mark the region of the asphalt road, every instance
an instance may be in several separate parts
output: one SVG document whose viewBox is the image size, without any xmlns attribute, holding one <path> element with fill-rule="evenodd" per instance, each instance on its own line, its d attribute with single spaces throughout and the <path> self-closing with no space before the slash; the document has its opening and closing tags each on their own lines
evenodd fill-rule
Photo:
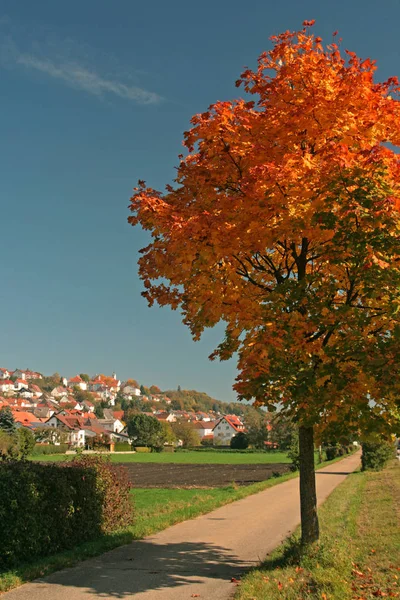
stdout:
<svg viewBox="0 0 400 600">
<path fill-rule="evenodd" d="M 1 600 L 89 600 L 113 598 L 143 600 L 185 600 L 195 597 L 205 600 L 229 600 L 235 591 L 235 583 L 230 582 L 232 578 L 239 579 L 243 572 L 256 565 L 285 538 L 300 522 L 298 479 L 293 479 L 197 518 L 171 527 L 157 534 L 116 549 L 101 556 L 81 563 L 73 568 L 60 571 L 46 578 L 29 583 L 3 595 Z M 360 457 L 358 453 L 317 471 L 317 491 L 319 504 L 359 465 Z"/>
</svg>

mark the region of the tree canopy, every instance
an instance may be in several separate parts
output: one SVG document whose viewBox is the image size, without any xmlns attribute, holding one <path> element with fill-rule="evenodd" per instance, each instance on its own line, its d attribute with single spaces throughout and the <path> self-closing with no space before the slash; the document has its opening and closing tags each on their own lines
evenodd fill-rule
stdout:
<svg viewBox="0 0 400 600">
<path fill-rule="evenodd" d="M 151 243 L 140 251 L 139 270 L 148 303 L 179 308 L 196 341 L 206 328 L 224 322 L 226 336 L 210 357 L 225 360 L 237 355 L 239 373 L 234 387 L 239 397 L 273 409 L 277 407 L 299 425 L 301 518 L 303 543 L 318 539 L 314 461 L 314 428 L 320 436 L 334 424 L 365 434 L 380 431 L 388 435 L 399 424 L 400 372 L 400 162 L 396 150 L 400 143 L 400 86 L 396 76 L 380 83 L 374 80 L 375 63 L 347 50 L 343 56 L 338 43 L 322 46 L 322 39 L 309 31 L 314 21 L 306 21 L 302 30 L 272 37 L 273 49 L 260 55 L 257 70 L 246 69 L 237 82 L 253 100 L 219 101 L 191 119 L 192 128 L 185 133 L 186 156 L 181 155 L 174 186 L 168 184 L 164 194 L 139 181 L 131 200 L 129 222 L 151 232 Z"/>
<path fill-rule="evenodd" d="M 307 21 L 303 30 L 273 37 L 273 49 L 260 55 L 257 71 L 246 69 L 236 84 L 257 99 L 218 102 L 192 118 L 192 128 L 184 135 L 188 156 L 181 155 L 174 188 L 168 184 L 165 194 L 139 183 L 132 198 L 130 222 L 151 231 L 152 241 L 143 251 L 138 265 L 148 302 L 181 309 L 184 323 L 189 326 L 195 339 L 220 321 L 226 322 L 225 338 L 211 357 L 226 360 L 237 351 L 239 374 L 235 387 L 240 397 L 273 407 L 279 403 L 302 424 L 317 424 L 321 430 L 335 419 L 362 430 L 393 428 L 398 417 L 400 324 L 399 159 L 392 147 L 400 142 L 399 82 L 395 76 L 382 83 L 374 82 L 375 63 L 347 50 L 344 58 L 336 42 L 324 47 L 321 38 L 311 35 Z"/>
</svg>

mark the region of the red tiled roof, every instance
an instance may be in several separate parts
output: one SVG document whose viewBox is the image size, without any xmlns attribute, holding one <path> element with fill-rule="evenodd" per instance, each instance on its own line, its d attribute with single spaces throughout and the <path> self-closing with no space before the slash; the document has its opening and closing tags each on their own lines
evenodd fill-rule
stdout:
<svg viewBox="0 0 400 600">
<path fill-rule="evenodd" d="M 36 422 L 40 420 L 31 413 L 26 411 L 14 410 L 12 410 L 14 419 L 17 422 L 22 424 Z"/>
<path fill-rule="evenodd" d="M 83 381 L 81 377 L 77 375 L 76 377 L 69 379 L 69 383 L 82 383 Z"/>
<path fill-rule="evenodd" d="M 221 418 L 218 422 L 215 423 L 214 427 L 216 427 L 219 423 L 225 419 L 228 424 L 236 431 L 240 431 L 244 430 L 244 426 L 241 420 L 235 415 L 225 415 L 225 416 Z"/>
</svg>

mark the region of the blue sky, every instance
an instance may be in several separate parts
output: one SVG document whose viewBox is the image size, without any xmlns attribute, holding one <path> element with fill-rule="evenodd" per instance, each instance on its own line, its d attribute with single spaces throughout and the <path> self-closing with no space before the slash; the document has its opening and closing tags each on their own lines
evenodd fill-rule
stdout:
<svg viewBox="0 0 400 600">
<path fill-rule="evenodd" d="M 318 0 L 257 1 L 219 0 L 196 2 L 172 0 L 71 0 L 62 3 L 51 0 L 2 0 L 0 7 L 0 73 L 1 77 L 0 146 L 0 245 L 1 267 L 0 300 L 0 365 L 8 368 L 27 367 L 49 373 L 57 370 L 66 375 L 116 371 L 120 378 L 135 377 L 145 384 L 156 384 L 163 388 L 196 388 L 222 400 L 234 400 L 235 363 L 210 363 L 207 357 L 222 336 L 222 328 L 206 332 L 203 340 L 195 344 L 177 314 L 167 309 L 149 308 L 140 295 L 141 287 L 136 268 L 138 249 L 147 244 L 146 234 L 126 223 L 128 200 L 139 177 L 160 190 L 173 179 L 183 133 L 192 115 L 204 111 L 211 102 L 238 97 L 234 83 L 245 66 L 254 67 L 259 54 L 270 47 L 269 36 L 288 29 L 300 29 L 303 19 L 316 19 L 315 32 L 329 42 L 334 29 L 343 37 L 343 46 L 378 61 L 378 79 L 400 74 L 400 47 L 398 42 L 399 0 L 352 0 L 329 2 Z"/>
</svg>

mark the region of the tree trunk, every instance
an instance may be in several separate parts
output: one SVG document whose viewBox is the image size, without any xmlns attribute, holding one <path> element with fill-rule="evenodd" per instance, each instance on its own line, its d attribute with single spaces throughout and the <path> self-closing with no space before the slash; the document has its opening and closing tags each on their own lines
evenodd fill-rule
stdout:
<svg viewBox="0 0 400 600">
<path fill-rule="evenodd" d="M 310 544 L 319 539 L 319 527 L 317 511 L 316 487 L 314 461 L 314 443 L 313 428 L 299 426 L 299 446 L 300 468 L 300 495 L 301 517 L 301 539 L 303 544 Z"/>
</svg>

